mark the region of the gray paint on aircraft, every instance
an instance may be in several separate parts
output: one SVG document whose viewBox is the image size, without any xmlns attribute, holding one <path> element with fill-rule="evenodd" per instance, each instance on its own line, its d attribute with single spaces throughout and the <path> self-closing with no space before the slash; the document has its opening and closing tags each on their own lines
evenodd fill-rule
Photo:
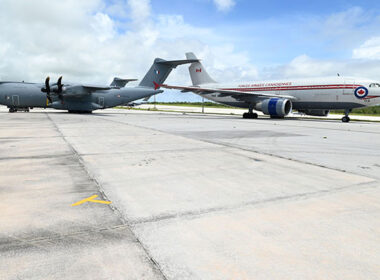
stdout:
<svg viewBox="0 0 380 280">
<path fill-rule="evenodd" d="M 159 87 L 165 80 L 173 69 L 182 64 L 195 62 L 198 60 L 181 60 L 167 61 L 156 57 L 153 64 L 139 85 L 135 87 L 124 87 L 126 83 L 136 79 L 125 79 L 115 78 L 110 86 L 98 86 L 79 84 L 61 83 L 59 78 L 57 83 L 50 84 L 50 78 L 46 79 L 45 83 L 5 82 L 7 81 L 0 82 L 0 104 L 10 107 L 10 111 L 20 108 L 29 108 L 33 107 L 50 108 L 65 110 L 72 112 L 91 112 L 95 110 L 109 108 L 121 105 L 163 92 Z"/>
</svg>

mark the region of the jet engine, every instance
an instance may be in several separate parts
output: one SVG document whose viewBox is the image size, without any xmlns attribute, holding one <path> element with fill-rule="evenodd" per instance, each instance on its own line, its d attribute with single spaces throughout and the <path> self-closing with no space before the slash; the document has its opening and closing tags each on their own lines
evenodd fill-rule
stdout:
<svg viewBox="0 0 380 280">
<path fill-rule="evenodd" d="M 289 99 L 275 98 L 269 98 L 271 99 L 266 99 L 259 103 L 255 106 L 255 109 L 258 110 L 262 111 L 264 114 L 269 115 L 272 117 L 283 117 L 287 115 L 291 112 L 292 108 L 292 103 Z"/>
<path fill-rule="evenodd" d="M 329 114 L 329 110 L 319 109 L 307 109 L 303 110 L 297 110 L 301 113 L 303 113 L 307 115 L 314 116 L 327 116 Z"/>
</svg>

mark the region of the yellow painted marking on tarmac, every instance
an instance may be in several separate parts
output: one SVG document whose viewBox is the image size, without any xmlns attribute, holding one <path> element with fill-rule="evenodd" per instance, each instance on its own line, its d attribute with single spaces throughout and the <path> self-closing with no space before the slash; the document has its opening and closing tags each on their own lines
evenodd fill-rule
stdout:
<svg viewBox="0 0 380 280">
<path fill-rule="evenodd" d="M 71 205 L 72 206 L 77 206 L 82 204 L 86 202 L 100 203 L 103 204 L 110 204 L 111 202 L 112 201 L 108 201 L 96 200 L 94 199 L 98 197 L 98 195 L 94 195 L 92 196 L 77 202 Z"/>
</svg>

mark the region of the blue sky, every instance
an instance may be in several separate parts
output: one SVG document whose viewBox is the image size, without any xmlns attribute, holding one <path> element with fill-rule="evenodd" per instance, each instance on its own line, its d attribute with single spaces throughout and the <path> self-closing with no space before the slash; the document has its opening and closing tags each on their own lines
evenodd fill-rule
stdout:
<svg viewBox="0 0 380 280">
<path fill-rule="evenodd" d="M 0 0 L 0 79 L 42 81 L 47 75 L 58 77 L 63 74 L 65 80 L 101 84 L 108 83 L 115 76 L 141 79 L 155 58 L 178 59 L 184 58 L 184 53 L 191 51 L 196 53 L 214 79 L 221 82 L 231 82 L 335 75 L 339 72 L 343 75 L 380 79 L 380 1 L 355 1 L 349 0 L 327 1 L 296 1 L 195 0 L 182 1 L 178 0 L 88 0 L 84 1 L 70 0 L 62 1 L 30 0 Z M 191 84 L 187 69 L 183 66 L 174 70 L 167 80 L 168 84 Z M 197 96 L 168 91 L 157 100 L 199 100 Z"/>
<path fill-rule="evenodd" d="M 194 26 L 211 28 L 220 34 L 225 35 L 218 38 L 220 44 L 233 44 L 234 51 L 245 53 L 249 60 L 257 69 L 260 77 L 264 77 L 266 72 L 271 77 L 271 69 L 285 65 L 300 56 L 306 56 L 312 60 L 331 61 L 337 61 L 341 64 L 353 60 L 353 50 L 360 47 L 371 38 L 375 38 L 380 35 L 380 1 L 349 1 L 345 0 L 335 1 L 279 1 L 275 0 L 261 1 L 234 1 L 235 5 L 226 11 L 222 12 L 215 9 L 213 1 L 199 0 L 197 1 L 152 1 L 152 8 L 155 13 L 162 14 L 181 14 L 186 22 Z M 276 78 L 282 78 L 277 75 L 272 75 Z"/>
<path fill-rule="evenodd" d="M 266 63 L 285 63 L 301 53 L 309 55 L 315 58 L 325 59 L 336 58 L 340 59 L 350 57 L 352 48 L 360 46 L 363 40 L 372 35 L 380 35 L 380 1 L 349 1 L 345 0 L 335 1 L 302 1 L 298 0 L 288 1 L 271 0 L 267 1 L 251 1 L 237 0 L 234 5 L 229 11 L 221 12 L 215 9 L 212 1 L 203 0 L 187 1 L 151 1 L 153 13 L 162 14 L 179 14 L 183 16 L 185 21 L 194 26 L 203 27 L 210 27 L 225 35 L 224 43 L 234 43 L 237 50 L 248 52 L 251 58 L 262 65 Z M 352 23 L 344 26 L 345 22 L 336 26 L 336 30 L 325 31 L 331 26 L 324 26 L 324 22 L 335 15 L 349 12 L 358 10 L 358 14 L 353 13 Z"/>
</svg>

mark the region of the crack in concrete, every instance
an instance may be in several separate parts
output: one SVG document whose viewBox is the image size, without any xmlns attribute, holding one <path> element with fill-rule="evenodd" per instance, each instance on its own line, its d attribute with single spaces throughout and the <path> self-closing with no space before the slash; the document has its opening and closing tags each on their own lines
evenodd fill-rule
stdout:
<svg viewBox="0 0 380 280">
<path fill-rule="evenodd" d="M 337 193 L 354 189 L 360 186 L 364 186 L 368 189 L 378 188 L 379 186 L 377 182 L 366 182 L 364 183 L 356 184 L 333 189 L 329 189 L 321 190 L 313 192 L 303 193 L 293 195 L 274 197 L 269 199 L 249 201 L 233 205 L 225 206 L 215 207 L 204 209 L 197 211 L 187 211 L 182 213 L 161 215 L 155 217 L 144 219 L 135 220 L 130 222 L 132 226 L 143 224 L 152 223 L 175 219 L 184 218 L 188 218 L 193 219 L 209 214 L 224 212 L 229 211 L 229 212 L 241 210 L 243 208 L 249 206 L 263 206 L 271 203 L 301 200 Z"/>
<path fill-rule="evenodd" d="M 73 155 L 71 154 L 56 154 L 54 155 L 47 155 L 29 156 L 11 157 L 0 157 L 0 161 L 5 160 L 16 160 L 33 159 L 47 159 L 52 158 L 65 157 L 69 157 Z"/>
<path fill-rule="evenodd" d="M 54 121 L 47 112 L 45 113 L 54 126 L 56 130 L 61 136 L 62 138 L 72 151 L 77 158 L 78 162 L 83 169 L 86 173 L 89 179 L 96 185 L 99 192 L 103 200 L 109 200 L 103 189 L 98 181 L 94 177 L 87 168 L 83 160 L 83 159 L 77 151 L 71 144 L 67 139 Z M 131 233 L 134 237 L 136 241 L 139 245 L 152 265 L 154 270 L 158 271 L 161 274 L 162 278 L 166 280 L 167 278 L 158 262 L 156 262 L 147 249 L 131 228 L 129 223 L 123 216 L 119 210 L 113 205 L 109 203 L 108 207 L 118 216 L 123 225 L 128 226 Z"/>
<path fill-rule="evenodd" d="M 177 134 L 174 132 L 170 132 L 157 129 L 138 125 L 130 124 L 125 122 L 107 119 L 103 117 L 98 117 L 106 121 L 118 123 L 142 129 L 150 130 L 171 135 L 173 135 L 187 139 L 191 139 L 195 141 L 205 142 L 211 144 L 218 145 L 222 147 L 226 147 L 234 149 L 238 149 L 249 152 L 281 159 L 288 160 L 294 162 L 301 163 L 306 165 L 315 166 L 331 170 L 342 172 L 349 172 L 343 169 L 325 166 L 325 165 L 303 161 L 302 160 L 288 157 L 274 154 L 273 153 L 260 151 L 252 148 L 243 147 L 239 145 L 235 144 L 230 144 L 222 142 L 214 141 L 200 138 L 200 139 L 195 138 L 187 137 L 183 135 Z M 349 171 L 350 174 L 354 174 L 360 176 L 364 176 L 361 174 Z M 377 178 L 373 177 L 368 177 L 372 179 L 377 180 Z"/>
</svg>

